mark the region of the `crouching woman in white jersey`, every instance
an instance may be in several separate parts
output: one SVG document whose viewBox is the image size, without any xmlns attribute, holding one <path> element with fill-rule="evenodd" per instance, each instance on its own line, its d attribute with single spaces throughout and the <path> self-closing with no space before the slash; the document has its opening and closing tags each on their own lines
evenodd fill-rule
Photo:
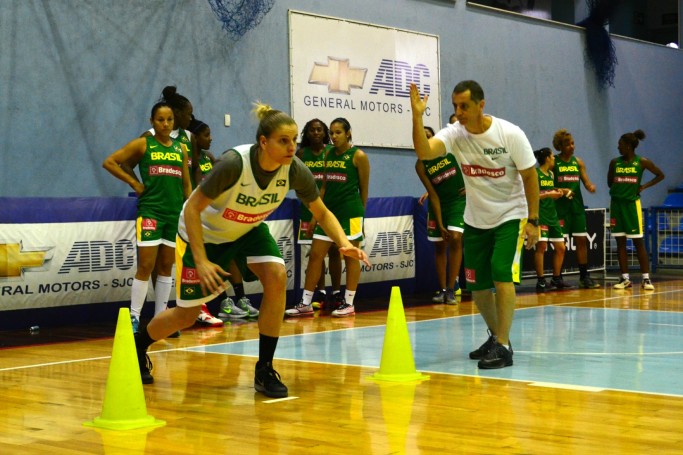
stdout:
<svg viewBox="0 0 683 455">
<path fill-rule="evenodd" d="M 258 323 L 260 335 L 259 359 L 255 366 L 254 389 L 270 397 L 286 397 L 289 391 L 272 365 L 284 313 L 286 296 L 286 271 L 280 251 L 263 220 L 281 204 L 289 190 L 293 189 L 328 235 L 339 245 L 341 253 L 369 264 L 366 254 L 348 241 L 338 221 L 322 202 L 313 176 L 306 166 L 296 157 L 297 125 L 289 115 L 262 104 L 256 104 L 254 111 L 260 121 L 255 144 L 236 147 L 217 160 L 212 171 L 192 193 L 181 212 L 176 247 L 176 265 L 177 307 L 158 314 L 136 337 L 137 354 L 143 383 L 152 383 L 151 365 L 145 351 L 151 344 L 178 330 L 194 324 L 202 304 L 213 299 L 223 291 L 227 274 L 226 269 L 231 260 L 235 260 L 247 280 L 251 271 L 261 282 L 264 291 Z"/>
</svg>

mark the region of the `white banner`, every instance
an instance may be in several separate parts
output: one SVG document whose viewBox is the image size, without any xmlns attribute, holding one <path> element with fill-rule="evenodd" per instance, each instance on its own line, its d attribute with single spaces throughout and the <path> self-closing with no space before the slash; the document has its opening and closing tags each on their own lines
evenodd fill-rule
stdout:
<svg viewBox="0 0 683 455">
<path fill-rule="evenodd" d="M 408 215 L 365 219 L 365 226 L 366 238 L 364 247 L 372 266 L 362 265 L 360 283 L 389 281 L 415 277 L 415 253 L 413 215 Z"/>
<path fill-rule="evenodd" d="M 360 283 L 379 282 L 415 278 L 415 248 L 413 230 L 413 215 L 405 215 L 376 218 L 365 218 L 364 223 L 365 241 L 363 247 L 371 262 L 371 266 L 361 265 Z M 301 289 L 304 288 L 305 277 L 308 260 L 307 254 L 310 248 L 308 245 L 298 245 L 301 249 Z M 346 281 L 346 267 L 342 261 L 342 286 Z M 326 285 L 330 288 L 329 268 L 326 266 Z"/>
<path fill-rule="evenodd" d="M 34 224 L 0 224 L 0 311 L 106 302 L 125 301 L 130 299 L 130 288 L 136 267 L 136 251 L 133 221 L 111 221 L 105 222 Z"/>
<path fill-rule="evenodd" d="M 439 47 L 438 36 L 334 18 L 317 16 L 299 12 L 289 11 L 290 39 L 290 65 L 292 116 L 302 126 L 311 119 L 318 118 L 328 124 L 337 117 L 344 117 L 351 123 L 354 144 L 380 147 L 413 148 L 411 130 L 409 89 L 411 83 L 417 83 L 421 93 L 430 95 L 430 106 L 424 116 L 425 126 L 430 126 L 437 131 L 441 128 L 440 110 Z"/>
<path fill-rule="evenodd" d="M 137 265 L 137 255 L 134 220 L 124 221 L 36 224 L 0 224 L 0 311 L 111 302 L 126 302 L 130 300 L 131 288 Z M 293 224 L 291 220 L 266 221 L 284 257 L 287 270 L 287 290 L 294 288 L 294 275 Z M 262 293 L 262 287 L 259 282 L 245 283 L 246 294 Z M 150 285 L 147 302 L 154 300 L 154 291 Z M 175 287 L 171 291 L 170 300 L 175 300 Z"/>
</svg>

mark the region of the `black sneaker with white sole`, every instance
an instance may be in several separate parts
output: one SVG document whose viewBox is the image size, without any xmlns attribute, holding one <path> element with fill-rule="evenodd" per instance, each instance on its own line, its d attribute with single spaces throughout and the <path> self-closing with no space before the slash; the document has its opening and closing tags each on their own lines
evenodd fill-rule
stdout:
<svg viewBox="0 0 683 455">
<path fill-rule="evenodd" d="M 271 363 L 267 363 L 260 365 L 257 363 L 255 370 L 254 387 L 256 391 L 260 392 L 269 397 L 274 398 L 283 398 L 288 396 L 288 388 L 280 381 L 280 376 L 273 368 Z"/>
</svg>

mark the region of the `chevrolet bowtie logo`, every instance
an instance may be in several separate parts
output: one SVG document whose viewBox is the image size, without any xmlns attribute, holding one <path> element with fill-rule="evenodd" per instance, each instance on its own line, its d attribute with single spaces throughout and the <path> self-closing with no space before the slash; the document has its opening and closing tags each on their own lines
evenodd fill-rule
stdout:
<svg viewBox="0 0 683 455">
<path fill-rule="evenodd" d="M 328 61 L 327 65 L 320 63 L 315 63 L 309 78 L 309 83 L 313 84 L 328 85 L 328 93 L 341 93 L 350 94 L 351 88 L 362 88 L 367 71 L 367 68 L 351 67 L 348 59 L 337 59 L 328 56 Z"/>
<path fill-rule="evenodd" d="M 7 244 L 0 244 L 0 278 L 17 278 L 22 276 L 24 269 L 42 267 L 47 260 L 52 259 L 47 256 L 52 247 L 31 251 L 22 251 L 22 243 L 9 243 Z"/>
</svg>

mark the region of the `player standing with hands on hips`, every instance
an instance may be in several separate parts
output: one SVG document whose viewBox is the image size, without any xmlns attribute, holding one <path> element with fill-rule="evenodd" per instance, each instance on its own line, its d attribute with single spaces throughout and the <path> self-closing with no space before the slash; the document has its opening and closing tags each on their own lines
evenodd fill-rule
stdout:
<svg viewBox="0 0 683 455">
<path fill-rule="evenodd" d="M 610 162 L 607 179 L 611 197 L 610 208 L 610 217 L 611 235 L 617 240 L 618 260 L 621 274 L 620 281 L 614 285 L 614 289 L 626 289 L 632 287 L 629 272 L 627 250 L 627 238 L 630 238 L 635 246 L 642 276 L 641 288 L 646 291 L 654 291 L 654 286 L 651 281 L 649 273 L 649 261 L 643 238 L 643 222 L 640 195 L 642 191 L 657 184 L 665 178 L 664 173 L 649 159 L 636 154 L 635 151 L 641 141 L 645 139 L 645 133 L 639 129 L 635 131 L 623 134 L 620 138 L 618 144 L 619 157 L 615 158 Z M 642 184 L 642 177 L 645 169 L 655 176 L 646 183 Z"/>
<path fill-rule="evenodd" d="M 419 159 L 429 160 L 452 153 L 462 169 L 466 191 L 465 226 L 463 239 L 467 287 L 472 290 L 474 301 L 488 327 L 489 337 L 483 345 L 468 355 L 472 359 L 479 360 L 478 367 L 484 369 L 504 368 L 513 364 L 513 352 L 509 337 L 513 319 L 516 295 L 514 284 L 520 280 L 521 251 L 526 237 L 526 248 L 531 250 L 538 241 L 539 187 L 535 166 L 536 160 L 529 142 L 522 130 L 509 122 L 483 113 L 485 102 L 483 89 L 477 82 L 469 80 L 458 83 L 453 90 L 452 99 L 458 122 L 448 125 L 429 140 L 425 135 L 422 117 L 427 107 L 428 95 L 421 97 L 416 84 L 411 84 L 412 127 L 414 147 Z M 495 298 L 492 290 L 495 285 Z"/>
</svg>

